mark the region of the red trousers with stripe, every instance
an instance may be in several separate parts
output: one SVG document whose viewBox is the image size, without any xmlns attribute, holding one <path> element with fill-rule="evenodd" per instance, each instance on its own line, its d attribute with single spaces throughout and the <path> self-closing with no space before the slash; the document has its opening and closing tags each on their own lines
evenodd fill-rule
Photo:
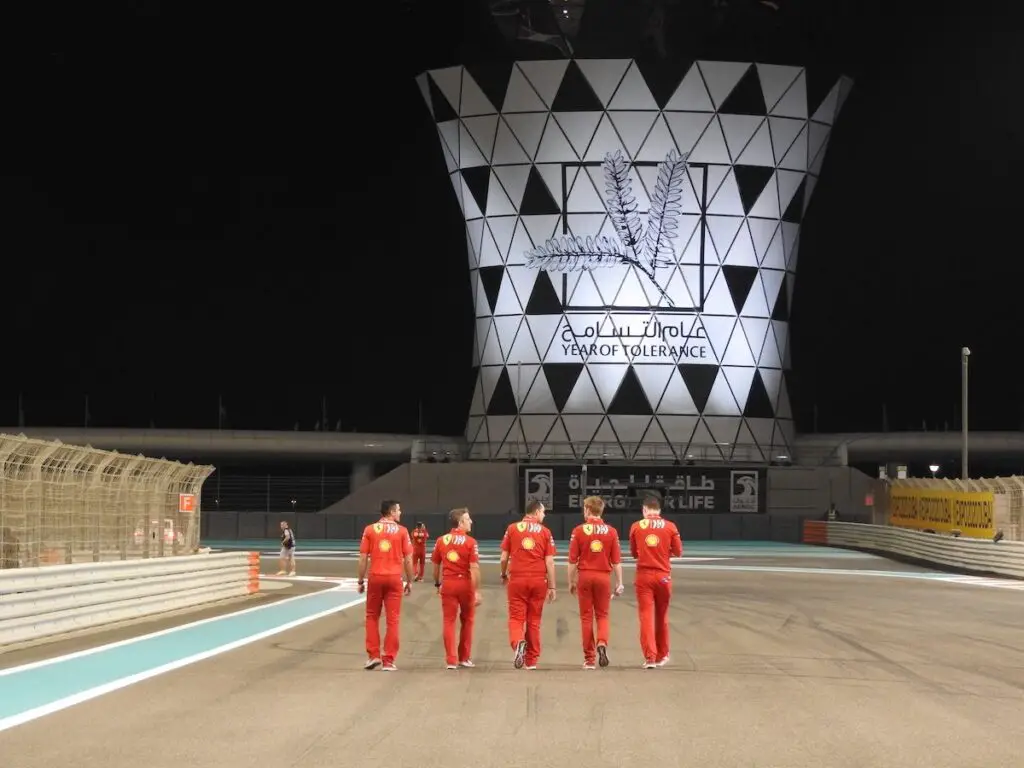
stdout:
<svg viewBox="0 0 1024 768">
<path fill-rule="evenodd" d="M 444 580 L 441 590 L 443 621 L 443 637 L 447 664 L 454 664 L 472 659 L 471 654 L 475 616 L 475 593 L 470 579 L 449 579 Z M 461 627 L 456 643 L 456 621 L 461 618 Z"/>
<path fill-rule="evenodd" d="M 672 589 L 671 574 L 649 569 L 638 569 L 635 578 L 635 590 L 638 608 L 640 631 L 640 643 L 645 661 L 659 662 L 669 656 L 669 635 L 668 612 L 671 603 Z"/>
<path fill-rule="evenodd" d="M 512 648 L 516 648 L 519 642 L 525 639 L 527 644 L 525 656 L 525 666 L 532 666 L 536 664 L 541 652 L 541 622 L 548 589 L 546 576 L 528 576 L 518 578 L 512 577 L 507 584 L 508 618 L 509 639 Z"/>
<path fill-rule="evenodd" d="M 398 654 L 400 645 L 399 639 L 401 606 L 403 594 L 402 576 L 371 576 L 366 585 L 366 606 L 365 637 L 366 651 L 369 659 L 380 658 L 384 664 L 392 663 Z M 386 632 L 383 644 L 383 656 L 381 652 L 380 621 L 383 611 L 386 619 Z"/>
<path fill-rule="evenodd" d="M 594 663 L 596 659 L 596 649 L 598 645 L 608 645 L 610 630 L 609 614 L 611 598 L 611 587 L 610 574 L 598 571 L 582 570 L 578 573 L 577 595 L 580 612 L 584 658 L 587 663 Z M 594 630 L 595 618 L 596 620 L 596 639 Z"/>
</svg>

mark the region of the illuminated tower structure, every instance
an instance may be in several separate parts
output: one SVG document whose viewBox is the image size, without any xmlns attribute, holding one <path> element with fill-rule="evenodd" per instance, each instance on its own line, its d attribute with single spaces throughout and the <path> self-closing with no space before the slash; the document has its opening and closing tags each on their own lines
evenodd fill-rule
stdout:
<svg viewBox="0 0 1024 768">
<path fill-rule="evenodd" d="M 786 378 L 789 362 L 789 311 L 793 298 L 801 222 L 818 180 L 832 129 L 852 82 L 836 74 L 822 82 L 810 67 L 755 59 L 720 60 L 712 54 L 684 59 L 661 48 L 657 55 L 643 56 L 647 27 L 637 27 L 637 52 L 630 56 L 619 34 L 610 46 L 601 42 L 601 30 L 618 29 L 613 7 L 629 8 L 626 0 L 604 0 L 601 19 L 588 32 L 585 2 L 518 3 L 493 1 L 491 11 L 505 35 L 504 56 L 426 71 L 416 79 L 434 120 L 452 186 L 463 212 L 476 321 L 474 356 L 477 374 L 466 430 L 471 458 L 609 459 L 766 461 L 790 455 L 794 429 Z"/>
</svg>

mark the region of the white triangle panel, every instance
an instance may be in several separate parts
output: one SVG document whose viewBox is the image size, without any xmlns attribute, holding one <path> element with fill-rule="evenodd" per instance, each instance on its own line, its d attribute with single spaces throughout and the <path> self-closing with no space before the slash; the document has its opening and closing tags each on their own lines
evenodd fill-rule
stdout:
<svg viewBox="0 0 1024 768">
<path fill-rule="evenodd" d="M 704 305 L 704 312 L 714 315 L 735 315 L 736 311 L 727 282 L 719 268 L 705 268 L 705 283 L 707 294 Z"/>
<path fill-rule="evenodd" d="M 516 225 L 511 244 L 509 247 L 506 263 L 510 265 L 524 265 L 526 262 L 525 254 L 532 249 L 533 245 L 525 226 L 521 220 L 517 218 Z M 528 297 L 522 301 L 528 301 Z"/>
<path fill-rule="evenodd" d="M 583 111 L 579 112 L 558 112 L 552 113 L 557 123 L 562 129 L 573 149 L 578 157 L 584 157 L 597 128 L 599 122 L 604 113 L 595 111 Z"/>
<path fill-rule="evenodd" d="M 493 394 L 504 367 L 500 366 L 485 366 L 480 369 L 480 379 L 483 398 L 485 403 L 489 403 Z"/>
<path fill-rule="evenodd" d="M 741 224 L 739 228 L 736 236 L 723 263 L 728 265 L 757 267 L 758 263 L 757 256 L 753 245 L 748 227 Z"/>
<path fill-rule="evenodd" d="M 680 448 L 682 453 L 688 447 L 699 419 L 697 416 L 685 415 L 659 415 L 656 420 L 669 443 Z"/>
<path fill-rule="evenodd" d="M 459 112 L 460 116 L 493 115 L 498 111 L 483 92 L 468 71 L 464 71 L 462 79 L 462 91 Z"/>
<path fill-rule="evenodd" d="M 578 157 L 556 120 L 552 119 L 547 122 L 539 148 L 535 158 L 535 163 L 561 163 L 574 160 Z"/>
<path fill-rule="evenodd" d="M 507 266 L 505 273 L 505 280 L 510 281 L 514 288 L 520 304 L 524 308 L 528 301 L 540 271 L 525 266 Z"/>
<path fill-rule="evenodd" d="M 714 112 L 716 108 L 712 102 L 698 66 L 694 64 L 689 70 L 672 96 L 666 104 L 665 111 Z"/>
<path fill-rule="evenodd" d="M 546 355 L 552 344 L 561 341 L 559 337 L 559 331 L 562 327 L 562 315 L 532 315 L 526 317 L 526 323 L 534 340 L 534 344 L 541 356 L 542 361 L 546 360 Z"/>
<path fill-rule="evenodd" d="M 763 383 L 773 410 L 777 410 L 783 375 L 781 370 L 772 369 L 761 367 L 759 370 Z"/>
<path fill-rule="evenodd" d="M 483 416 L 486 412 L 486 402 L 484 398 L 482 384 L 480 375 L 478 375 L 477 380 L 474 385 L 470 408 L 470 414 Z"/>
<path fill-rule="evenodd" d="M 770 321 L 766 318 L 740 317 L 740 325 L 746 338 L 756 364 L 760 364 L 761 353 L 769 330 Z"/>
<path fill-rule="evenodd" d="M 743 216 L 744 210 L 733 170 L 729 168 L 725 177 L 708 206 L 708 214 Z"/>
<path fill-rule="evenodd" d="M 641 364 L 634 366 L 634 371 L 649 403 L 656 411 L 673 373 L 677 370 L 674 364 Z"/>
<path fill-rule="evenodd" d="M 601 416 L 595 414 L 593 415 L 563 415 L 561 418 L 570 441 L 575 444 L 583 444 L 578 447 L 584 447 L 588 444 L 595 433 L 601 420 Z"/>
<path fill-rule="evenodd" d="M 603 410 L 607 410 L 620 385 L 628 367 L 627 363 L 594 363 L 587 366 L 588 370 L 603 404 Z"/>
<path fill-rule="evenodd" d="M 460 130 L 459 151 L 459 162 L 460 168 L 476 167 L 483 166 L 488 164 L 488 160 L 484 155 L 481 149 L 471 136 L 467 128 L 463 125 Z"/>
<path fill-rule="evenodd" d="M 608 419 L 604 419 L 598 428 L 592 439 L 589 453 L 593 455 L 600 455 L 609 458 L 631 458 L 625 454 L 616 434 Z"/>
<path fill-rule="evenodd" d="M 775 162 L 768 122 L 764 121 L 742 151 L 735 163 L 742 165 L 764 167 L 775 167 Z"/>
<path fill-rule="evenodd" d="M 475 319 L 475 323 L 474 346 L 477 357 L 478 359 L 480 351 L 484 347 L 487 337 L 491 330 L 492 324 L 491 318 L 487 317 L 480 317 Z M 475 364 L 479 364 L 478 360 Z"/>
<path fill-rule="evenodd" d="M 590 229 L 582 229 L 574 226 L 575 222 L 569 222 L 570 227 L 574 233 L 583 236 L 593 236 L 598 230 L 604 218 L 605 205 L 598 191 L 594 186 L 591 180 L 591 176 L 582 169 L 565 169 L 568 175 L 567 182 L 569 189 L 566 204 L 566 212 L 577 213 L 587 212 L 601 214 L 598 225 L 589 224 Z"/>
<path fill-rule="evenodd" d="M 763 282 L 764 269 L 758 273 L 754 280 L 749 293 L 740 314 L 745 317 L 763 318 L 769 318 L 771 314 L 770 306 L 767 302 Z"/>
<path fill-rule="evenodd" d="M 806 74 L 802 71 L 773 107 L 769 109 L 771 115 L 782 117 L 800 118 L 806 120 L 808 116 L 808 108 L 806 86 Z"/>
<path fill-rule="evenodd" d="M 741 412 L 745 409 L 756 370 L 752 367 L 731 367 L 725 366 L 721 369 Z M 734 339 L 743 335 L 738 333 L 734 335 Z"/>
<path fill-rule="evenodd" d="M 776 164 L 782 161 L 791 147 L 794 141 L 806 125 L 806 121 L 776 117 L 769 117 L 768 119 Z"/>
<path fill-rule="evenodd" d="M 766 335 L 758 365 L 763 369 L 781 369 L 783 365 L 782 360 L 781 351 L 777 341 L 776 335 L 770 329 Z"/>
<path fill-rule="evenodd" d="M 603 106 L 607 107 L 619 85 L 631 61 L 630 59 L 576 59 L 577 63 L 591 87 Z"/>
<path fill-rule="evenodd" d="M 457 119 L 437 124 L 437 126 L 444 157 L 448 172 L 450 173 L 458 169 L 458 136 L 459 128 Z"/>
<path fill-rule="evenodd" d="M 529 82 L 549 109 L 554 100 L 565 73 L 568 63 L 568 59 L 553 59 L 549 60 L 519 61 L 517 64 Z"/>
<path fill-rule="evenodd" d="M 507 367 L 508 373 L 516 404 L 521 410 L 527 410 L 522 406 L 528 397 L 540 371 L 540 365 L 535 364 L 531 365 L 511 363 Z M 541 409 L 535 412 L 543 413 L 548 412 L 550 409 Z M 520 337 L 528 334 L 520 333 Z M 540 374 L 541 378 L 546 380 L 544 376 Z"/>
<path fill-rule="evenodd" d="M 501 458 L 509 456 L 508 442 L 513 442 L 517 439 L 515 433 L 519 430 L 512 430 L 516 420 L 516 416 L 488 416 L 485 423 L 492 457 Z"/>
<path fill-rule="evenodd" d="M 535 454 L 535 458 L 552 458 L 571 459 L 574 455 L 571 446 L 571 442 L 560 419 L 556 419 L 547 437 Z"/>
<path fill-rule="evenodd" d="M 504 116 L 506 123 L 530 160 L 535 156 L 544 132 L 544 128 L 547 121 L 547 115 L 543 113 L 524 113 L 522 114 L 508 114 Z"/>
<path fill-rule="evenodd" d="M 740 426 L 736 436 L 734 449 L 732 453 L 732 459 L 735 461 L 762 461 L 766 460 L 765 452 L 757 442 L 746 423 L 744 422 Z"/>
<path fill-rule="evenodd" d="M 635 158 L 653 126 L 658 113 L 649 111 L 621 111 L 608 113 L 613 125 L 622 139 L 630 158 Z"/>
<path fill-rule="evenodd" d="M 481 366 L 501 365 L 504 361 L 504 355 L 499 342 L 497 333 L 492 329 L 483 343 L 481 355 Z"/>
<path fill-rule="evenodd" d="M 658 110 L 658 106 L 638 67 L 633 63 L 627 71 L 614 95 L 608 105 L 608 110 Z"/>
<path fill-rule="evenodd" d="M 825 146 L 831 130 L 831 128 L 820 123 L 810 122 L 808 129 L 808 160 L 812 162 L 817 159 L 822 150 Z"/>
<path fill-rule="evenodd" d="M 735 163 L 736 162 L 754 135 L 766 120 L 758 116 L 727 114 L 720 114 L 719 119 L 729 152 Z"/>
<path fill-rule="evenodd" d="M 498 115 L 491 115 L 463 118 L 462 123 L 464 128 L 469 134 L 473 142 L 480 151 L 485 161 L 489 163 L 493 152 L 498 120 Z"/>
<path fill-rule="evenodd" d="M 722 454 L 720 449 L 716 444 L 716 440 L 709 430 L 703 418 L 699 419 L 694 429 L 688 449 L 686 457 L 698 459 L 706 458 L 710 460 L 717 460 L 722 458 Z"/>
<path fill-rule="evenodd" d="M 595 387 L 586 368 L 581 373 L 568 399 L 562 409 L 563 414 L 600 414 L 605 410 Z M 572 429 L 567 421 L 566 425 L 572 435 Z"/>
<path fill-rule="evenodd" d="M 520 422 L 527 446 L 531 456 L 536 456 L 552 428 L 557 417 L 552 415 L 525 415 L 520 415 Z"/>
<path fill-rule="evenodd" d="M 743 221 L 742 217 L 734 216 L 723 216 L 707 215 L 706 224 L 712 240 L 715 251 L 721 260 L 728 253 Z"/>
<path fill-rule="evenodd" d="M 769 449 L 772 444 L 772 440 L 775 427 L 775 419 L 747 418 L 746 423 L 754 442 L 763 449 Z M 766 456 L 769 460 L 774 457 Z"/>
<path fill-rule="evenodd" d="M 674 139 L 663 116 L 658 115 L 645 140 L 635 156 L 637 161 L 658 162 L 663 161 L 670 151 L 676 148 Z"/>
<path fill-rule="evenodd" d="M 759 274 L 759 280 L 763 285 L 763 290 L 768 312 L 766 316 L 770 316 L 774 310 L 780 294 L 785 276 L 785 271 L 762 269 Z"/>
<path fill-rule="evenodd" d="M 730 388 L 724 376 L 720 375 L 716 378 L 703 413 L 705 416 L 714 415 L 737 416 L 741 413 Z"/>
<path fill-rule="evenodd" d="M 526 154 L 504 118 L 502 118 L 498 125 L 491 162 L 493 166 L 523 163 L 528 163 L 530 159 Z"/>
<path fill-rule="evenodd" d="M 778 220 L 768 219 L 749 218 L 747 222 L 749 229 L 754 250 L 759 263 L 763 260 L 770 244 L 775 234 L 779 228 L 779 224 Z"/>
<path fill-rule="evenodd" d="M 805 128 L 798 135 L 785 155 L 779 163 L 779 167 L 797 171 L 807 171 L 808 133 Z"/>
<path fill-rule="evenodd" d="M 528 393 L 524 393 L 525 399 L 521 410 L 527 413 L 543 414 L 547 413 L 556 414 L 558 411 L 547 381 L 547 377 L 541 373 L 533 380 Z"/>
<path fill-rule="evenodd" d="M 520 362 L 524 364 L 540 363 L 543 359 L 537 352 L 532 335 L 525 324 L 520 327 L 508 357 L 510 363 Z"/>
<path fill-rule="evenodd" d="M 502 185 L 498 182 L 497 177 L 492 169 L 491 176 L 489 181 L 485 215 L 489 217 L 494 216 L 513 216 L 518 213 L 518 208 L 514 206 L 504 190 Z M 503 256 L 508 252 L 503 250 L 502 254 Z M 511 229 L 508 236 L 511 237 Z"/>
<path fill-rule="evenodd" d="M 467 424 L 465 434 L 467 441 L 471 444 L 477 441 L 477 437 L 483 425 L 484 419 L 480 416 L 470 416 L 467 421 Z"/>
<path fill-rule="evenodd" d="M 484 218 L 471 220 L 466 222 L 467 234 L 471 246 L 470 250 L 471 260 L 475 260 L 477 265 L 479 264 L 479 256 L 482 250 L 482 242 L 484 226 Z"/>
<path fill-rule="evenodd" d="M 722 364 L 728 366 L 751 366 L 751 371 L 756 362 L 751 351 L 746 336 L 738 326 L 731 337 Z M 741 403 L 741 408 L 744 404 L 745 403 Z"/>
<path fill-rule="evenodd" d="M 506 360 L 511 350 L 522 319 L 521 312 L 513 315 L 501 317 L 495 317 L 494 320 L 497 337 Z"/>
<path fill-rule="evenodd" d="M 556 214 L 545 214 L 541 215 L 525 215 L 520 217 L 521 222 L 525 228 L 532 242 L 538 246 L 555 236 L 561 217 Z M 560 189 L 556 200 L 561 199 Z"/>
<path fill-rule="evenodd" d="M 795 264 L 799 239 L 799 230 L 800 226 L 798 223 L 782 222 L 783 247 L 786 258 L 787 269 L 792 270 L 795 268 Z"/>
<path fill-rule="evenodd" d="M 698 61 L 698 65 L 716 109 L 720 108 L 722 104 L 730 94 L 751 65 L 746 63 L 719 61 Z"/>
<path fill-rule="evenodd" d="M 492 313 L 483 283 L 477 271 L 476 276 L 477 287 L 475 297 L 475 311 L 476 317 L 489 317 Z"/>
<path fill-rule="evenodd" d="M 732 169 L 727 165 L 714 165 L 704 168 L 704 178 L 699 177 L 694 179 L 694 190 L 699 189 L 706 184 L 706 192 L 708 201 L 712 200 L 725 179 Z"/>
<path fill-rule="evenodd" d="M 504 262 L 502 255 L 499 250 L 488 227 L 484 226 L 481 231 L 481 239 L 478 252 L 479 262 L 480 266 L 484 267 L 497 266 L 502 266 Z"/>
<path fill-rule="evenodd" d="M 840 89 L 840 82 L 837 82 L 818 108 L 815 112 L 811 119 L 829 125 L 833 125 Z"/>
<path fill-rule="evenodd" d="M 735 442 L 742 420 L 739 416 L 705 416 L 704 420 L 714 440 L 718 444 L 724 455 L 729 455 Z"/>
<path fill-rule="evenodd" d="M 720 164 L 727 165 L 731 164 L 731 160 L 718 118 L 714 117 L 687 159 L 693 163 Z"/>
<path fill-rule="evenodd" d="M 779 419 L 792 419 L 792 411 L 788 394 L 788 389 L 784 380 L 780 386 L 778 406 L 776 410 L 776 417 Z"/>
<path fill-rule="evenodd" d="M 661 401 L 657 407 L 657 414 L 674 415 L 695 415 L 699 413 L 698 409 L 677 368 L 672 366 L 668 383 Z"/>
<path fill-rule="evenodd" d="M 611 415 L 609 420 L 620 442 L 626 449 L 626 454 L 633 455 L 638 445 L 643 439 L 652 421 L 652 416 L 624 415 Z"/>
<path fill-rule="evenodd" d="M 517 221 L 517 216 L 509 216 L 487 217 L 486 223 L 502 261 L 506 260 Z M 497 183 L 492 177 L 491 184 L 491 195 Z M 524 300 L 521 293 L 520 300 Z"/>
<path fill-rule="evenodd" d="M 621 152 L 624 157 L 630 157 L 610 119 L 606 113 L 600 122 L 584 158 L 588 162 L 599 162 L 604 160 L 606 154 L 613 154 L 617 151 Z"/>
<path fill-rule="evenodd" d="M 675 113 L 665 112 L 664 117 L 680 153 L 691 152 L 710 125 L 713 115 L 708 113 L 691 113 L 681 112 Z M 689 160 L 696 162 L 692 155 Z M 715 123 L 716 130 L 720 130 Z"/>
<path fill-rule="evenodd" d="M 494 311 L 495 315 L 522 315 L 523 309 L 515 291 L 513 283 L 506 272 L 502 279 Z M 503 348 L 510 350 L 512 347 L 505 347 L 503 343 Z"/>
<path fill-rule="evenodd" d="M 777 177 L 777 171 L 766 185 L 754 205 L 749 212 L 749 216 L 753 217 L 773 219 L 778 220 L 781 215 L 781 210 L 779 206 L 779 201 Z"/>
<path fill-rule="evenodd" d="M 779 100 L 791 85 L 802 70 L 798 67 L 757 63 L 756 66 L 764 100 L 767 108 L 770 113 Z"/>
<path fill-rule="evenodd" d="M 445 97 L 454 112 L 458 114 L 460 106 L 463 68 L 459 65 L 436 70 L 430 70 L 428 74 Z"/>
<path fill-rule="evenodd" d="M 703 315 L 701 319 L 704 328 L 705 334 L 715 358 L 719 363 L 723 359 L 728 346 L 728 342 L 736 322 L 735 312 L 730 316 L 720 317 L 722 316 Z"/>
<path fill-rule="evenodd" d="M 458 174 L 461 191 L 461 198 L 465 219 L 471 219 L 482 218 L 483 214 L 480 210 L 473 196 L 461 174 Z"/>
<path fill-rule="evenodd" d="M 664 285 L 667 294 L 675 307 L 694 307 L 699 305 L 700 293 L 700 285 L 699 280 L 690 285 L 685 274 L 678 269 L 673 271 Z M 662 306 L 667 306 L 667 301 L 663 299 L 658 303 Z"/>
</svg>

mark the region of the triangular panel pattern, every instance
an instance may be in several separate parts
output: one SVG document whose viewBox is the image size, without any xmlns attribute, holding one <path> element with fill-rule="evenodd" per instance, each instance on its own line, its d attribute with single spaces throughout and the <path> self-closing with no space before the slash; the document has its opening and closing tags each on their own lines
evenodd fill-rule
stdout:
<svg viewBox="0 0 1024 768">
<path fill-rule="evenodd" d="M 437 130 L 442 155 L 466 225 L 465 239 L 476 332 L 470 352 L 476 375 L 465 432 L 472 457 L 496 459 L 534 458 L 765 461 L 793 450 L 792 408 L 782 372 L 789 367 L 789 326 L 800 232 L 836 121 L 852 85 L 846 77 L 829 83 L 802 67 L 701 60 L 666 75 L 655 64 L 627 59 L 552 59 L 457 66 L 423 73 L 415 81 Z M 669 221 L 662 231 L 653 270 L 645 254 L 644 236 L 671 181 Z M 685 173 L 666 178 L 663 163 L 671 151 L 689 155 Z M 601 263 L 580 268 L 580 249 Z"/>
</svg>

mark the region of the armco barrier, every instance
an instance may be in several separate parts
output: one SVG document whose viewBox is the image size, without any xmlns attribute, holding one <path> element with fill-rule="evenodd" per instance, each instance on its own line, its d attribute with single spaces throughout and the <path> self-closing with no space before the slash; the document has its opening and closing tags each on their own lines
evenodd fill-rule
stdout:
<svg viewBox="0 0 1024 768">
<path fill-rule="evenodd" d="M 248 595 L 259 589 L 258 554 L 254 573 L 250 552 L 207 554 L 140 560 L 67 565 L 0 571 L 0 646 L 46 638 L 65 633 L 197 606 L 215 601 Z"/>
<path fill-rule="evenodd" d="M 941 566 L 983 574 L 993 574 L 1024 579 L 1024 543 L 954 537 L 905 529 L 893 526 L 882 526 L 854 523 L 808 521 L 804 525 L 804 543 L 861 550 L 892 555 Z"/>
</svg>

